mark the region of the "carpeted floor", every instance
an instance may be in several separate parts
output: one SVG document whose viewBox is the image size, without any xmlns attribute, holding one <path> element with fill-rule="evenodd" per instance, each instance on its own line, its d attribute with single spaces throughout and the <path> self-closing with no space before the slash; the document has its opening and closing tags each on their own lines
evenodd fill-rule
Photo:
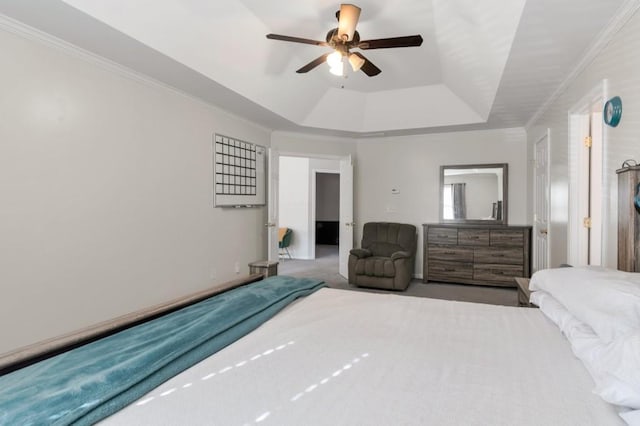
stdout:
<svg viewBox="0 0 640 426">
<path fill-rule="evenodd" d="M 338 246 L 316 245 L 316 260 L 279 259 L 278 274 L 300 277 L 312 277 L 324 280 L 329 287 L 357 291 L 363 291 L 432 298 L 512 306 L 517 306 L 517 292 L 515 288 L 507 288 L 430 282 L 426 284 L 418 279 L 413 279 L 407 290 L 403 292 L 395 292 L 382 290 L 361 288 L 350 285 L 338 272 Z"/>
</svg>

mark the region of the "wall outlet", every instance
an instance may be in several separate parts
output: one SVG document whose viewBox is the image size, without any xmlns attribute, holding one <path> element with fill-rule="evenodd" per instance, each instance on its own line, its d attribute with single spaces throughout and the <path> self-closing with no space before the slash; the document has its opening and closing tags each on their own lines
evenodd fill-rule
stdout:
<svg viewBox="0 0 640 426">
<path fill-rule="evenodd" d="M 239 274 L 240 272 L 240 266 L 238 261 L 236 261 L 235 264 L 235 270 L 236 274 Z"/>
<path fill-rule="evenodd" d="M 211 268 L 210 271 L 210 279 L 213 280 L 217 278 L 217 272 L 216 268 Z"/>
</svg>

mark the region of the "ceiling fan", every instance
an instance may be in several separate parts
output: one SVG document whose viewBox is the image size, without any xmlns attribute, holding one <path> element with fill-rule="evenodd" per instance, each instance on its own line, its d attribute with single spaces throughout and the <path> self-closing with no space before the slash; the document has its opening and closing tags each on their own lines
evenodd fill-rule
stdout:
<svg viewBox="0 0 640 426">
<path fill-rule="evenodd" d="M 361 70 L 370 77 L 380 74 L 381 70 L 359 52 L 351 52 L 350 50 L 356 48 L 364 50 L 374 49 L 421 46 L 423 40 L 421 35 L 417 35 L 367 40 L 361 41 L 359 33 L 355 30 L 362 9 L 352 4 L 341 4 L 340 10 L 335 13 L 338 20 L 338 27 L 330 30 L 326 36 L 326 42 L 275 34 L 267 34 L 266 38 L 277 40 L 331 47 L 335 51 L 324 54 L 297 70 L 296 73 L 306 73 L 326 61 L 330 67 L 330 72 L 336 75 L 343 75 L 343 58 L 347 58 L 354 71 Z"/>
</svg>

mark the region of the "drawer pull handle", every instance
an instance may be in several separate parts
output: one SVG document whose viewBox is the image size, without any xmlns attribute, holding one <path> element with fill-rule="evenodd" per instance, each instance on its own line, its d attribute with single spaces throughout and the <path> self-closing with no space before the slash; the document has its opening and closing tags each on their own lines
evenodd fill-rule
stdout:
<svg viewBox="0 0 640 426">
<path fill-rule="evenodd" d="M 445 253 L 445 254 L 449 255 L 453 255 L 456 253 L 452 251 L 448 251 L 446 252 Z"/>
<path fill-rule="evenodd" d="M 447 272 L 455 272 L 455 269 L 449 268 L 444 268 L 444 271 Z"/>
<path fill-rule="evenodd" d="M 481 237 L 477 236 L 471 236 L 468 238 L 473 239 L 478 239 Z"/>
</svg>

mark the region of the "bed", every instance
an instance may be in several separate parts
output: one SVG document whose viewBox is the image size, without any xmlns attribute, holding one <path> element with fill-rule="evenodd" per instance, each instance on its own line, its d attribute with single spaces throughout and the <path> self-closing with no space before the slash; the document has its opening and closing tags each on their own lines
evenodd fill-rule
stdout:
<svg viewBox="0 0 640 426">
<path fill-rule="evenodd" d="M 614 425 L 627 423 L 634 424 L 638 411 L 607 402 L 594 391 L 597 360 L 587 351 L 593 362 L 585 367 L 568 335 L 576 333 L 565 312 L 539 299 L 544 309 L 519 308 L 340 290 L 316 286 L 306 296 L 297 299 L 254 330 L 133 400 L 121 410 L 103 419 L 99 424 L 110 425 L 152 424 L 157 425 L 239 424 L 316 425 L 356 424 L 521 425 Z M 551 299 L 544 278 L 537 293 Z M 278 285 L 282 277 L 271 277 L 259 285 Z M 0 398 L 0 424 L 4 414 Z M 0 377 L 0 397 L 3 378 L 15 373 Z"/>
</svg>

